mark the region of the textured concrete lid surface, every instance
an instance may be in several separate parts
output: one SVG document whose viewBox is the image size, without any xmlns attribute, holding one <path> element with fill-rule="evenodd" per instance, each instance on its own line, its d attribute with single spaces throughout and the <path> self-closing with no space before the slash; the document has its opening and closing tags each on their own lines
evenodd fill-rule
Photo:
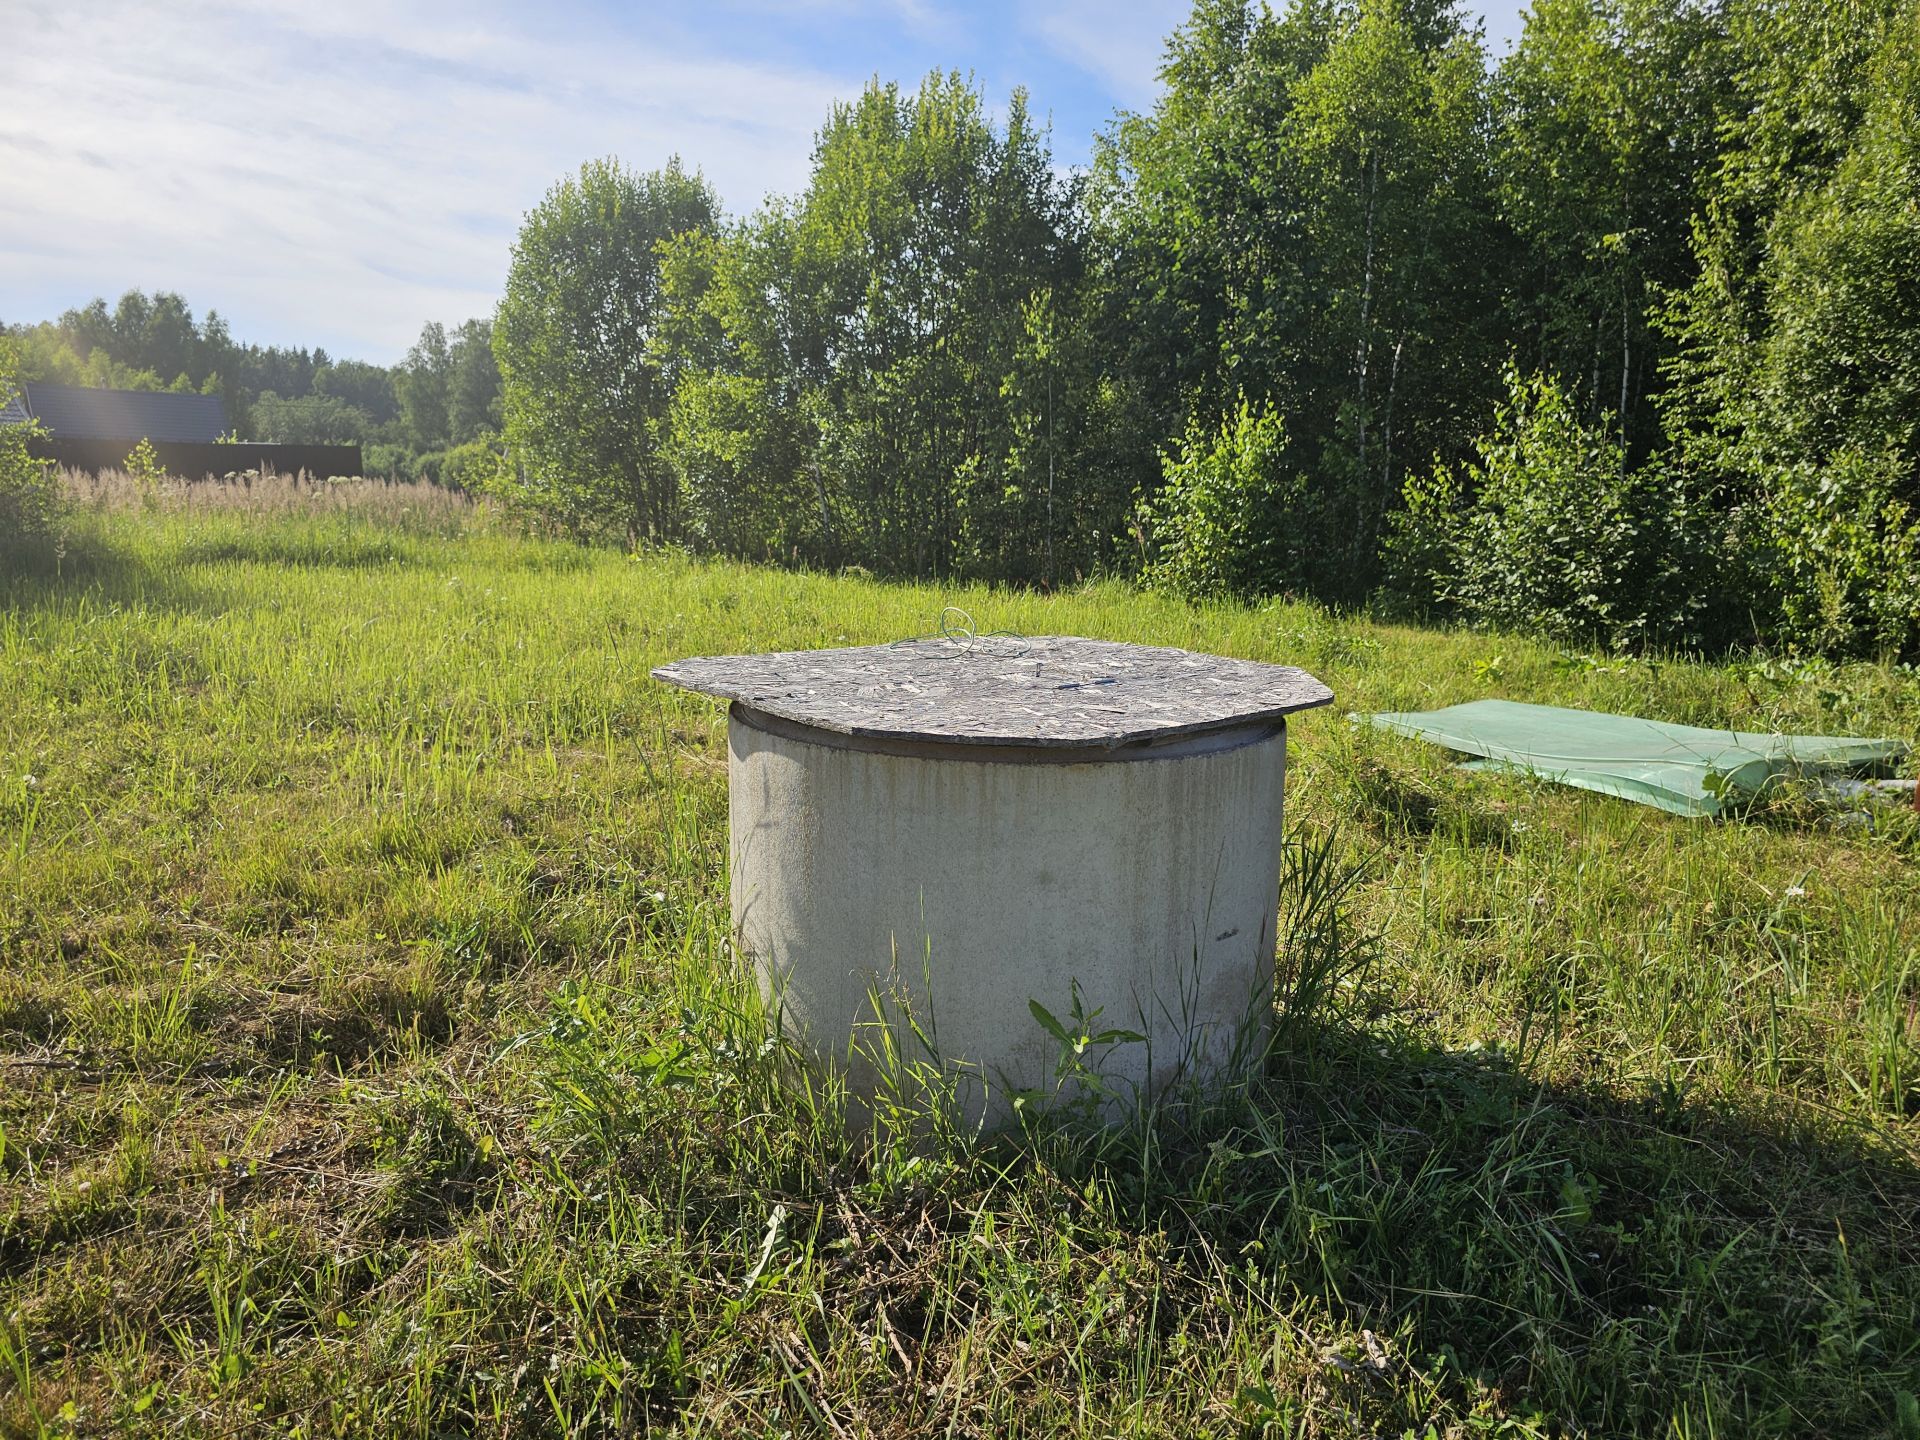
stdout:
<svg viewBox="0 0 1920 1440">
<path fill-rule="evenodd" d="M 655 668 L 653 677 L 798 723 L 851 736 L 983 745 L 1110 746 L 1189 735 L 1264 721 L 1331 702 L 1331 690 L 1302 669 L 1184 651 L 1073 637 L 995 637 L 960 640 L 933 638 L 867 647 L 693 658 Z"/>
</svg>

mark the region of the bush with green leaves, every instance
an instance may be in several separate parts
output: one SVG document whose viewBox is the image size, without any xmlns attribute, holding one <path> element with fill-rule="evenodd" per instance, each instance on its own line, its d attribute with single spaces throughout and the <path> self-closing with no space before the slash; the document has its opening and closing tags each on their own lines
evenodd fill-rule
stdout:
<svg viewBox="0 0 1920 1440">
<path fill-rule="evenodd" d="M 1824 186 L 1785 204 L 1770 229 L 1765 282 L 1768 327 L 1755 352 L 1745 448 L 1761 481 L 1769 571 L 1779 586 L 1781 635 L 1795 645 L 1835 654 L 1920 654 L 1920 6 L 1908 4 L 1892 22 L 1864 77 L 1865 110 L 1846 154 Z"/>
<path fill-rule="evenodd" d="M 505 442 L 498 433 L 484 432 L 469 442 L 420 453 L 403 444 L 373 444 L 363 448 L 363 474 L 393 481 L 422 481 L 475 495 L 498 490 L 512 483 L 514 472 Z"/>
<path fill-rule="evenodd" d="M 64 504 L 59 482 L 51 464 L 34 458 L 29 451 L 30 440 L 40 432 L 37 425 L 30 423 L 0 424 L 0 558 L 15 563 L 60 558 L 64 526 Z M 19 395 L 19 353 L 13 342 L 0 340 L 0 410 L 12 404 Z"/>
<path fill-rule="evenodd" d="M 1697 279 L 1671 294 L 1660 324 L 1676 343 L 1660 404 L 1670 445 L 1698 473 L 1713 474 L 1741 505 L 1734 514 L 1757 580 L 1748 597 L 1762 634 L 1791 648 L 1836 654 L 1920 656 L 1920 0 L 1870 0 L 1854 5 L 1768 1 L 1737 6 L 1733 40 L 1745 56 L 1720 138 L 1721 158 L 1692 227 Z"/>
<path fill-rule="evenodd" d="M 145 508 L 152 509 L 157 506 L 167 475 L 149 439 L 142 437 L 124 460 L 122 467 L 124 473 L 137 489 Z"/>
<path fill-rule="evenodd" d="M 362 468 L 365 475 L 399 481 L 417 479 L 420 472 L 417 455 L 409 446 L 399 443 L 374 443 L 362 447 Z"/>
<path fill-rule="evenodd" d="M 1507 401 L 1496 408 L 1494 429 L 1475 443 L 1478 460 L 1408 478 L 1384 553 L 1392 594 L 1422 607 L 1456 615 L 1477 626 L 1521 631 L 1568 643 L 1634 648 L 1654 644 L 1699 646 L 1712 628 L 1708 596 L 1727 590 L 1715 515 L 1683 473 L 1659 458 L 1629 469 L 1610 413 L 1585 422 L 1566 387 L 1549 375 L 1524 376 L 1509 368 Z"/>
<path fill-rule="evenodd" d="M 1910 466 L 1896 449 L 1873 453 L 1848 445 L 1824 465 L 1803 464 L 1781 468 L 1768 479 L 1762 513 L 1764 556 L 1777 600 L 1781 635 L 1791 644 L 1821 653 L 1907 655 L 1920 652 L 1920 518 L 1908 496 Z"/>
<path fill-rule="evenodd" d="M 1163 455 L 1163 486 L 1141 508 L 1155 551 L 1147 572 L 1150 584 L 1191 598 L 1259 595 L 1298 586 L 1305 552 L 1301 540 L 1306 481 L 1287 464 L 1287 434 L 1283 418 L 1269 406 L 1254 407 L 1243 395 L 1236 409 L 1213 430 L 1192 419 L 1177 453 Z"/>
<path fill-rule="evenodd" d="M 509 474 L 511 464 L 505 445 L 497 435 L 484 435 L 466 443 L 420 456 L 418 462 L 418 474 L 434 483 L 475 494 L 488 490 Z"/>
</svg>

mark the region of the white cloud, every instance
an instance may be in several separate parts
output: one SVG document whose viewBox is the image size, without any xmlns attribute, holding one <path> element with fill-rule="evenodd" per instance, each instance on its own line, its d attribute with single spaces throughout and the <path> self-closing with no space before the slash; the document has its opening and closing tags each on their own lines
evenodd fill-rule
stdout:
<svg viewBox="0 0 1920 1440">
<path fill-rule="evenodd" d="M 928 0 L 704 0 L 701 8 L 655 5 L 592 11 L 595 0 L 407 0 L 8 0 L 0 62 L 0 319 L 36 319 L 129 287 L 177 289 L 199 308 L 218 307 L 242 339 L 326 345 L 332 352 L 395 360 L 428 318 L 452 322 L 490 311 L 500 291 L 520 215 L 583 160 L 611 154 L 646 169 L 676 153 L 701 167 L 736 214 L 805 183 L 814 133 L 837 98 L 852 98 L 876 70 L 912 82 L 930 63 L 978 69 L 994 100 L 1014 79 L 1030 84 L 1039 113 L 1063 115 L 1055 152 L 1073 158 L 1110 105 L 1150 105 L 1167 34 L 1187 17 L 1189 0 L 1025 0 L 979 7 Z"/>
<path fill-rule="evenodd" d="M 1121 105 L 1141 110 L 1150 104 L 1158 90 L 1157 75 L 1162 64 L 1166 39 L 1191 13 L 1191 0 L 1145 0 L 1118 6 L 1106 0 L 1045 0 L 1026 11 L 1027 26 L 1051 49 L 1109 87 Z"/>
<path fill-rule="evenodd" d="M 702 167 L 734 210 L 804 182 L 813 133 L 835 96 L 852 92 L 859 79 L 713 58 L 669 41 L 572 32 L 549 16 L 532 32 L 503 14 L 474 6 L 424 5 L 405 12 L 360 0 L 270 1 L 244 8 L 203 0 L 85 0 L 36 8 L 13 20 L 0 63 L 0 162 L 8 197 L 0 218 L 0 310 L 17 319 L 130 286 L 178 289 L 199 306 L 218 305 L 243 338 L 314 341 L 377 359 L 396 359 L 427 318 L 453 321 L 490 311 L 501 287 L 519 215 L 584 159 L 609 153 L 646 168 L 677 152 Z"/>
</svg>

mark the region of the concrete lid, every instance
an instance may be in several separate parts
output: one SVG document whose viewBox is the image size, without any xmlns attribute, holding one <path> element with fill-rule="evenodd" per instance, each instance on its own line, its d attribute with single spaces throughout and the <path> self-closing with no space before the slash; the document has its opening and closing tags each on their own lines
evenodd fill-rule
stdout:
<svg viewBox="0 0 1920 1440">
<path fill-rule="evenodd" d="M 1331 702 L 1332 692 L 1316 678 L 1296 668 L 1185 651 L 1073 637 L 996 637 L 923 639 L 868 647 L 694 658 L 654 668 L 653 678 L 729 700 L 796 723 L 845 735 L 979 745 L 1110 746 L 1195 734 L 1265 721 Z"/>
</svg>

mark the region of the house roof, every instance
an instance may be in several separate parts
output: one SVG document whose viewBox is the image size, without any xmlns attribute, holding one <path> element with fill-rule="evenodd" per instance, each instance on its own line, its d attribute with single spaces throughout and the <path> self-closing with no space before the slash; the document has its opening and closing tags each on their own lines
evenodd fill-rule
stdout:
<svg viewBox="0 0 1920 1440">
<path fill-rule="evenodd" d="M 16 392 L 6 396 L 4 403 L 0 403 L 0 425 L 22 424 L 31 418 L 25 406 L 23 396 Z"/>
<path fill-rule="evenodd" d="M 213 443 L 228 429 L 223 401 L 220 396 L 85 388 L 30 382 L 23 386 L 26 409 L 55 438 L 125 440 L 130 444 L 140 440 Z"/>
</svg>

